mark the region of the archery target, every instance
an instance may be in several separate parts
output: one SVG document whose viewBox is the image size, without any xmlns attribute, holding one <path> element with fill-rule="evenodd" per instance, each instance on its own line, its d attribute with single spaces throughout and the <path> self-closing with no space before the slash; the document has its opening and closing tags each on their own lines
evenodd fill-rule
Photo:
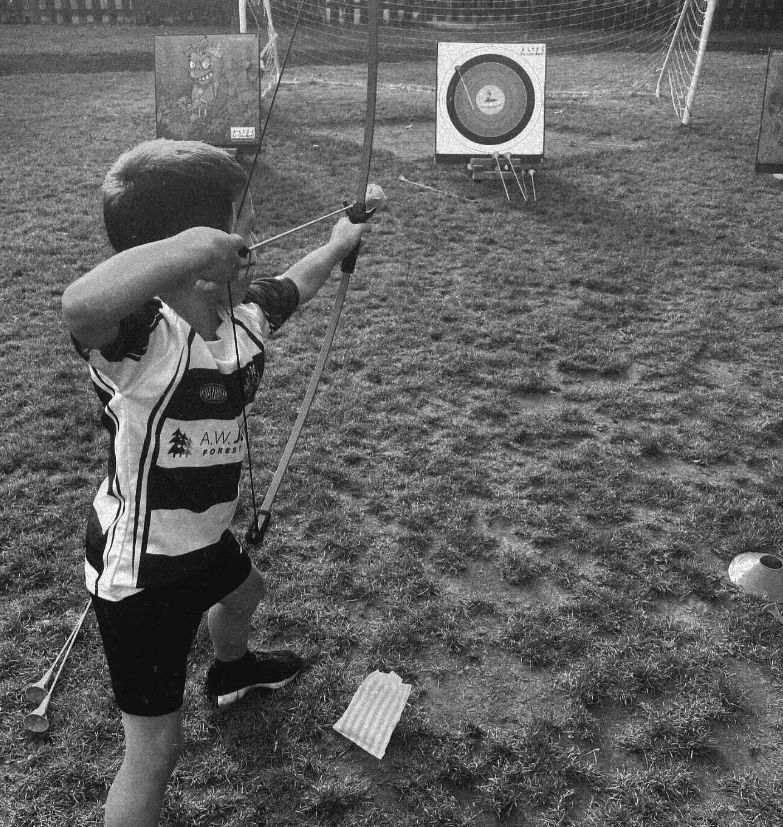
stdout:
<svg viewBox="0 0 783 827">
<path fill-rule="evenodd" d="M 497 153 L 540 158 L 544 150 L 544 108 L 546 44 L 498 44 L 438 42 L 438 55 L 436 145 L 436 158 L 460 158 Z"/>
</svg>

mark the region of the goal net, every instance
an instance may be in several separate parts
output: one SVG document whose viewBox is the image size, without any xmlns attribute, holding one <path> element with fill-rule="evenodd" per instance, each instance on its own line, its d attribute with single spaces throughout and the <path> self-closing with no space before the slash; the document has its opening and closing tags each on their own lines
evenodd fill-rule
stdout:
<svg viewBox="0 0 783 827">
<path fill-rule="evenodd" d="M 674 109 L 683 124 L 687 125 L 690 121 L 691 113 L 717 0 L 686 0 L 680 13 L 656 86 L 656 95 L 660 98 L 663 87 L 667 84 Z"/>
<path fill-rule="evenodd" d="M 278 35 L 273 22 L 270 0 L 239 0 L 239 25 L 241 34 L 248 32 L 248 18 L 252 19 L 253 27 L 261 36 L 263 44 L 260 51 L 260 60 L 261 78 L 260 95 L 263 99 L 273 90 L 280 78 L 280 62 L 278 48 Z"/>
<path fill-rule="evenodd" d="M 576 97 L 632 94 L 670 95 L 679 118 L 688 123 L 716 0 L 380 0 L 381 18 L 380 49 L 383 65 L 430 62 L 434 68 L 437 42 L 547 43 L 547 97 Z M 239 0 L 240 26 L 244 15 L 266 35 L 276 62 L 279 41 L 286 47 L 298 15 L 299 23 L 289 62 L 298 79 L 319 76 L 318 67 L 332 67 L 365 61 L 367 0 Z"/>
</svg>

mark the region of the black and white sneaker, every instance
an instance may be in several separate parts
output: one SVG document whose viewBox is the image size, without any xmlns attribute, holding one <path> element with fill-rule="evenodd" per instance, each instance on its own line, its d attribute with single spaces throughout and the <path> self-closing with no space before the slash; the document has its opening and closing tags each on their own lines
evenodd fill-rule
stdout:
<svg viewBox="0 0 783 827">
<path fill-rule="evenodd" d="M 240 660 L 227 663 L 215 661 L 208 671 L 206 680 L 205 693 L 214 707 L 223 708 L 242 698 L 252 690 L 258 688 L 274 690 L 282 687 L 294 680 L 303 667 L 304 660 L 293 652 L 286 650 L 247 652 Z"/>
</svg>

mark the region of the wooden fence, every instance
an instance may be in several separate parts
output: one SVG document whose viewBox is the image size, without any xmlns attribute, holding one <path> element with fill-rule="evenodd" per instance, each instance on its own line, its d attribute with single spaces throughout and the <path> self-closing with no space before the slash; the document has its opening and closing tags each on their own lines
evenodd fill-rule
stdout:
<svg viewBox="0 0 783 827">
<path fill-rule="evenodd" d="M 118 23 L 133 22 L 132 9 L 132 0 L 0 0 L 0 23 L 51 23 L 55 24 L 100 23 Z"/>
<path fill-rule="evenodd" d="M 0 0 L 0 23 L 36 23 L 70 25 L 99 23 L 108 24 L 128 23 L 147 24 L 202 23 L 206 25 L 229 25 L 238 18 L 236 0 Z"/>
<path fill-rule="evenodd" d="M 0 0 L 0 23 L 90 24 L 95 23 L 113 24 L 124 23 L 150 24 L 197 23 L 228 26 L 237 20 L 237 0 Z M 602 0 L 381 0 L 383 21 L 395 25 L 414 25 L 435 20 L 446 22 L 472 22 L 477 20 L 518 21 L 543 18 L 552 27 L 563 21 L 566 13 L 585 7 L 603 15 L 609 5 L 618 18 L 632 17 L 641 13 L 653 13 L 660 0 L 616 0 L 615 4 Z M 783 0 L 719 0 L 714 26 L 726 30 L 762 29 L 783 31 Z M 318 0 L 318 14 L 323 22 L 333 25 L 350 25 L 363 20 L 365 0 Z M 283 7 L 289 11 L 298 4 L 298 0 L 272 0 L 273 6 Z"/>
</svg>

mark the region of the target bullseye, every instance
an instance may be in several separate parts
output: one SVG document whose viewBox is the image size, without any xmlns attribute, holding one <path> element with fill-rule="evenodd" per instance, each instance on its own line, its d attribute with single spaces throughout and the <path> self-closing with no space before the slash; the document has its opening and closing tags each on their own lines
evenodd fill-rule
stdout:
<svg viewBox="0 0 783 827">
<path fill-rule="evenodd" d="M 506 96 L 501 88 L 493 84 L 488 84 L 481 88 L 476 98 L 476 103 L 478 108 L 482 114 L 488 117 L 492 117 L 497 115 L 502 112 L 505 107 L 506 101 Z"/>
</svg>

